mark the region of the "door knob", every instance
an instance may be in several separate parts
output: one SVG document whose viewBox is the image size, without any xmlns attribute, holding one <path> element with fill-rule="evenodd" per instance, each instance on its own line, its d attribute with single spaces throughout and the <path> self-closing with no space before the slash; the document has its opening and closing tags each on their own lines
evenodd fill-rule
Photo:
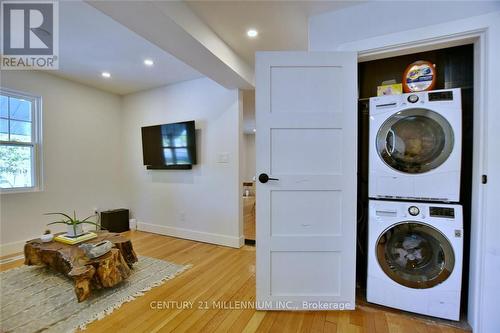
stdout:
<svg viewBox="0 0 500 333">
<path fill-rule="evenodd" d="M 266 183 L 270 180 L 274 180 L 276 181 L 280 180 L 276 178 L 271 178 L 265 173 L 261 173 L 258 178 L 261 183 Z"/>
</svg>

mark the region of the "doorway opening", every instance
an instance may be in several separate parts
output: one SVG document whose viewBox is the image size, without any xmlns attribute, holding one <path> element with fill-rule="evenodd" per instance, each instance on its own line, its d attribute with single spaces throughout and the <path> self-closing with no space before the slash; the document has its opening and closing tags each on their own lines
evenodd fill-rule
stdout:
<svg viewBox="0 0 500 333">
<path fill-rule="evenodd" d="M 242 178 L 243 194 L 242 192 L 243 208 L 243 233 L 245 240 L 245 244 L 250 245 L 255 245 L 256 237 L 255 233 L 256 227 L 256 190 L 255 182 L 256 180 L 256 160 L 255 137 L 256 130 L 255 115 L 255 90 L 243 90 L 243 139 L 242 170 L 243 174 Z"/>
<path fill-rule="evenodd" d="M 359 93 L 358 114 L 358 231 L 357 258 L 357 279 L 358 293 L 363 299 L 366 291 L 367 264 L 368 251 L 375 251 L 368 248 L 368 183 L 369 165 L 368 161 L 369 151 L 369 98 L 377 96 L 377 87 L 384 82 L 394 80 L 400 84 L 405 68 L 410 64 L 419 60 L 427 60 L 436 65 L 437 75 L 437 82 L 433 90 L 459 88 L 461 89 L 462 106 L 462 145 L 460 199 L 459 204 L 463 206 L 464 239 L 463 246 L 463 266 L 461 294 L 461 305 L 462 321 L 459 326 L 466 327 L 468 297 L 471 221 L 473 145 L 474 105 L 474 44 L 468 44 L 457 46 L 385 58 L 358 63 L 358 89 Z"/>
</svg>

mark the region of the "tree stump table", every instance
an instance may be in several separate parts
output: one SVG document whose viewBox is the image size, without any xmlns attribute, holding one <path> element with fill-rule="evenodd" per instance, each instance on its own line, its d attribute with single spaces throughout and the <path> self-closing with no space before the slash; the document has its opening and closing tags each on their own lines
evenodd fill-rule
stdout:
<svg viewBox="0 0 500 333">
<path fill-rule="evenodd" d="M 25 260 L 25 265 L 45 265 L 56 271 L 66 275 L 73 279 L 75 283 L 75 291 L 78 301 L 81 302 L 89 297 L 93 289 L 110 288 L 130 277 L 132 264 L 137 262 L 137 257 L 133 249 L 131 241 L 125 237 L 117 233 L 101 232 L 96 232 L 98 237 L 88 241 L 73 245 L 69 245 L 53 241 L 45 243 L 38 239 L 31 240 L 26 243 L 24 248 Z M 113 248 L 108 253 L 96 258 L 88 258 L 83 250 L 78 247 L 84 243 L 98 243 L 105 240 L 109 240 L 113 244 Z"/>
</svg>

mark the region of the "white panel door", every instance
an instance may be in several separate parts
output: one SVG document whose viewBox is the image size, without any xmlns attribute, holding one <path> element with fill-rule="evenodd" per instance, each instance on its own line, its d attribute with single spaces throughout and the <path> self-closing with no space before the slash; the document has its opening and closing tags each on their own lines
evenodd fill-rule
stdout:
<svg viewBox="0 0 500 333">
<path fill-rule="evenodd" d="M 261 309 L 318 310 L 354 309 L 355 304 L 357 149 L 357 55 L 353 53 L 263 52 L 256 54 L 256 154 L 257 174 L 264 178 L 263 174 L 276 179 L 257 181 L 256 209 L 257 283 L 257 307 Z"/>
</svg>

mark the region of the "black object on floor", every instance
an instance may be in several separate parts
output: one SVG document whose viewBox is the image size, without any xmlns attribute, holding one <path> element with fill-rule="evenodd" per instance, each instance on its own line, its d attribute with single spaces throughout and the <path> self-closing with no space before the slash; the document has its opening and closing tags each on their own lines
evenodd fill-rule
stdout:
<svg viewBox="0 0 500 333">
<path fill-rule="evenodd" d="M 247 239 L 245 239 L 245 245 L 254 245 L 255 247 L 256 242 L 255 240 Z"/>
<path fill-rule="evenodd" d="M 129 209 L 116 209 L 114 210 L 110 210 L 101 212 L 100 215 L 101 227 L 105 229 L 110 232 L 122 232 L 129 231 Z"/>
</svg>

